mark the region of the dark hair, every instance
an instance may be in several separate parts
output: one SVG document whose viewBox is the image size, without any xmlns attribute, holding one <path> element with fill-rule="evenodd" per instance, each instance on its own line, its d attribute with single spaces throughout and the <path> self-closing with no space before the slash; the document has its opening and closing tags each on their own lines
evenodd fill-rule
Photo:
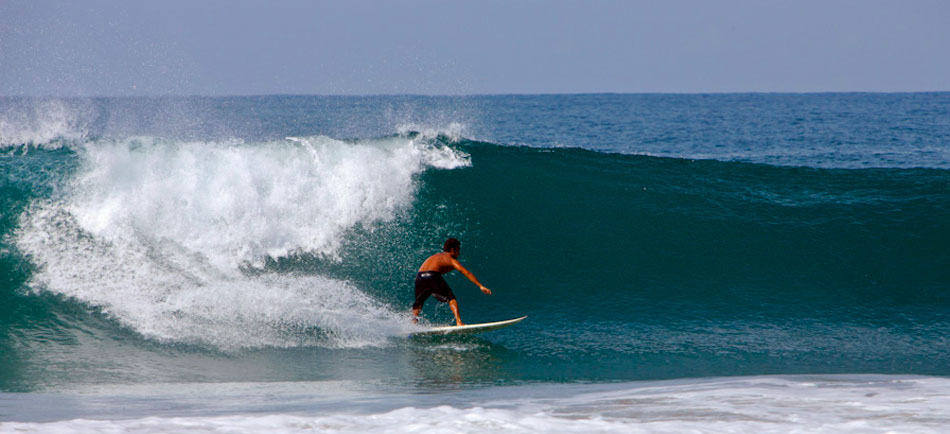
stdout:
<svg viewBox="0 0 950 434">
<path fill-rule="evenodd" d="M 458 248 L 460 248 L 460 241 L 455 238 L 450 238 L 445 241 L 443 248 L 443 251 L 449 252 L 453 249 Z"/>
</svg>

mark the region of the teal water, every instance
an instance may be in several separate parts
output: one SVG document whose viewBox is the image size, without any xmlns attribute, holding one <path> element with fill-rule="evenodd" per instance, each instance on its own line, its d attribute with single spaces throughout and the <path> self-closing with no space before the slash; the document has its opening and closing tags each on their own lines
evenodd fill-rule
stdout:
<svg viewBox="0 0 950 434">
<path fill-rule="evenodd" d="M 171 99 L 1 100 L 0 145 L 0 392 L 54 392 L 99 385 L 344 382 L 368 389 L 426 392 L 514 385 L 633 381 L 732 376 L 822 374 L 950 375 L 950 291 L 950 171 L 950 94 L 824 95 L 613 95 L 458 97 L 272 97 Z M 529 315 L 520 325 L 477 337 L 406 340 L 414 270 L 451 235 L 462 240 L 462 262 L 495 292 L 486 297 L 459 275 L 449 277 L 468 323 Z M 449 311 L 430 299 L 423 314 L 431 323 L 449 323 Z"/>
</svg>

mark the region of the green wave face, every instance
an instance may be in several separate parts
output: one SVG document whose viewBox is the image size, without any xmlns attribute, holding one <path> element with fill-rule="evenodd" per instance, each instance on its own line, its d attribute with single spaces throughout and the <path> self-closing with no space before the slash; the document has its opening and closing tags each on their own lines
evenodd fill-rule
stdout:
<svg viewBox="0 0 950 434">
<path fill-rule="evenodd" d="M 580 150 L 543 150 L 475 144 L 463 148 L 472 155 L 473 167 L 454 171 L 426 173 L 415 212 L 421 216 L 409 232 L 424 233 L 433 219 L 438 227 L 460 224 L 465 257 L 503 291 L 515 293 L 505 312 L 538 311 L 571 320 L 650 321 L 697 318 L 750 318 L 891 321 L 912 311 L 930 317 L 946 306 L 948 275 L 944 267 L 950 234 L 944 222 L 948 214 L 948 172 L 941 170 L 826 170 L 604 154 Z"/>
</svg>

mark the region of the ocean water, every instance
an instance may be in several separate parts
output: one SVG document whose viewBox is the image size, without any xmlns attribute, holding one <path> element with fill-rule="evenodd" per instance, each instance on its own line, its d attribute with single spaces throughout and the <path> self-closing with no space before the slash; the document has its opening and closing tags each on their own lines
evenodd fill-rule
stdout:
<svg viewBox="0 0 950 434">
<path fill-rule="evenodd" d="M 950 121 L 950 93 L 910 94 L 565 95 L 440 97 L 389 96 L 363 97 L 274 96 L 211 98 L 0 98 L 0 432 L 685 432 L 942 432 L 950 422 Z M 462 262 L 495 293 L 488 297 L 456 273 L 448 276 L 467 323 L 529 316 L 517 326 L 478 336 L 409 338 L 413 272 L 449 236 L 462 240 Z M 448 308 L 430 299 L 422 312 L 426 324 L 451 323 Z"/>
</svg>

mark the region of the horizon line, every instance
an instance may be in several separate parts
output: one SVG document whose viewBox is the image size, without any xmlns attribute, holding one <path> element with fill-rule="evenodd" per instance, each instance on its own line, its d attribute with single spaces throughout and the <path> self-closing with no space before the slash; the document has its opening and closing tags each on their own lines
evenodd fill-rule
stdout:
<svg viewBox="0 0 950 434">
<path fill-rule="evenodd" d="M 158 94 L 124 95 L 119 94 L 109 95 L 0 95 L 0 98 L 62 98 L 67 99 L 80 98 L 218 98 L 241 97 L 363 97 L 367 98 L 378 97 L 436 97 L 440 98 L 451 97 L 492 97 L 515 96 L 585 96 L 608 95 L 785 95 L 872 94 L 929 94 L 950 93 L 950 90 L 921 90 L 919 91 L 721 91 L 699 92 L 568 92 L 510 93 L 473 93 L 469 94 L 411 93 L 311 93 L 279 93 L 215 94 Z"/>
</svg>

